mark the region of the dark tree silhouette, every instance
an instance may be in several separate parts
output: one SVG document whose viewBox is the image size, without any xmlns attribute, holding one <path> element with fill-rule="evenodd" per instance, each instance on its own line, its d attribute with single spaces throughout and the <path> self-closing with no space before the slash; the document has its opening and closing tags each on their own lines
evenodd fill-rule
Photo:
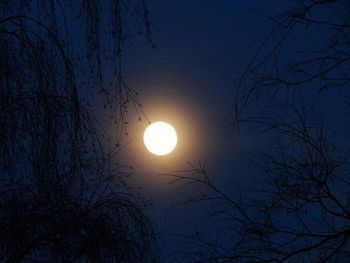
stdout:
<svg viewBox="0 0 350 263">
<path fill-rule="evenodd" d="M 126 1 L 113 0 L 107 1 L 85 0 L 78 1 L 1 1 L 0 32 L 0 190 L 0 262 L 157 262 L 157 244 L 153 225 L 142 209 L 149 204 L 131 190 L 123 180 L 123 175 L 114 157 L 117 147 L 110 152 L 106 152 L 98 125 L 88 104 L 81 99 L 78 93 L 87 91 L 93 86 L 102 93 L 106 104 L 112 110 L 119 136 L 125 132 L 125 112 L 130 103 L 140 110 L 135 92 L 124 84 L 121 69 L 121 51 L 126 37 L 127 21 L 131 19 L 142 24 L 150 42 L 150 26 L 145 1 Z M 103 64 L 114 61 L 114 78 L 109 86 L 104 84 Z M 113 41 L 107 46 L 103 45 L 110 37 Z M 75 46 L 71 43 L 80 42 Z"/>
<path fill-rule="evenodd" d="M 184 202 L 209 202 L 211 208 L 208 212 L 211 225 L 217 225 L 216 235 L 210 238 L 198 233 L 188 236 L 193 251 L 179 258 L 182 262 L 346 262 L 350 256 L 350 225 L 349 134 L 348 130 L 349 118 L 347 111 L 349 105 L 350 57 L 350 2 L 340 1 L 298 1 L 293 8 L 277 16 L 268 18 L 273 28 L 263 41 L 241 77 L 235 84 L 237 95 L 227 125 L 241 134 L 254 130 L 258 132 L 257 137 L 262 136 L 264 143 L 259 144 L 253 154 L 249 154 L 249 159 L 256 169 L 254 178 L 258 178 L 259 186 L 253 181 L 251 189 L 244 191 L 235 190 L 225 191 L 207 174 L 203 165 L 194 166 L 188 171 L 169 175 L 182 184 L 181 188 L 187 197 Z M 343 104 L 343 113 L 327 109 L 334 104 L 334 96 L 339 96 L 336 103 Z M 340 121 L 331 129 L 328 124 L 330 118 L 325 115 L 329 112 Z M 197 241 L 197 246 L 193 246 L 193 240 Z M 344 128 L 346 133 L 339 133 Z M 326 100 L 333 98 L 333 102 Z"/>
</svg>

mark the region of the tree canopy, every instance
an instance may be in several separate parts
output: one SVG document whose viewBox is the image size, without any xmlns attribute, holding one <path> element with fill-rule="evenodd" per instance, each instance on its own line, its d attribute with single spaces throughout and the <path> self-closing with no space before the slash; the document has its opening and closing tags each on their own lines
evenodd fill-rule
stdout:
<svg viewBox="0 0 350 263">
<path fill-rule="evenodd" d="M 150 27 L 147 7 L 144 1 L 111 0 L 105 1 L 85 0 L 81 1 L 2 1 L 0 5 L 1 10 L 0 23 L 0 171 L 1 178 L 0 189 L 0 261 L 5 262 L 38 261 L 43 260 L 54 262 L 157 262 L 157 243 L 152 222 L 143 212 L 148 203 L 128 187 L 113 156 L 118 146 L 111 152 L 106 151 L 101 131 L 87 102 L 82 98 L 81 93 L 93 87 L 100 92 L 107 106 L 111 107 L 119 137 L 124 133 L 125 112 L 130 102 L 138 107 L 135 92 L 123 82 L 121 58 L 123 45 L 128 36 L 129 20 L 137 21 L 150 42 Z M 113 78 L 108 86 L 104 83 L 103 64 L 113 61 Z M 106 47 L 106 38 L 113 40 Z"/>
</svg>

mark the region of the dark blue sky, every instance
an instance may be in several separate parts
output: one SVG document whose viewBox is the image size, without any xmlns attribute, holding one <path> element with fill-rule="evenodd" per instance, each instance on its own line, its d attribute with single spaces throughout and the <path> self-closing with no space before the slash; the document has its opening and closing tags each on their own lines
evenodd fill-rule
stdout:
<svg viewBox="0 0 350 263">
<path fill-rule="evenodd" d="M 128 106 L 127 121 L 128 136 L 123 138 L 121 151 L 114 156 L 121 170 L 132 173 L 128 183 L 134 187 L 140 187 L 141 196 L 152 201 L 154 208 L 145 211 L 155 221 L 160 239 L 162 262 L 171 262 L 171 255 L 191 249 L 191 243 L 179 242 L 182 235 L 190 235 L 196 231 L 215 239 L 218 229 L 227 224 L 208 220 L 206 212 L 212 208 L 204 203 L 174 206 L 187 199 L 179 189 L 180 183 L 173 183 L 169 174 L 180 174 L 194 165 L 203 164 L 213 183 L 230 197 L 238 197 L 238 187 L 243 189 L 262 186 L 263 173 L 251 168 L 246 158 L 260 149 L 274 150 L 277 142 L 276 133 L 258 133 L 255 126 L 242 126 L 239 135 L 226 126 L 232 119 L 228 118 L 237 91 L 233 79 L 239 78 L 260 44 L 273 27 L 267 20 L 269 15 L 274 15 L 295 5 L 299 1 L 255 0 L 176 0 L 172 1 L 156 0 L 146 0 L 150 13 L 152 37 L 155 44 L 154 50 L 142 32 L 135 36 L 135 26 L 129 23 L 122 55 L 123 76 L 126 84 L 138 92 L 138 98 L 145 113 L 141 121 L 132 105 Z M 349 105 L 340 94 L 342 87 L 331 93 L 317 91 L 324 84 L 320 81 L 312 81 L 303 87 L 303 98 L 308 108 L 312 110 L 310 125 L 322 118 L 328 134 L 336 144 L 349 149 L 349 111 L 344 110 Z M 108 139 L 103 141 L 107 152 L 116 144 L 118 129 L 110 108 L 104 109 L 102 96 L 95 96 L 101 91 L 93 88 L 95 79 L 86 85 L 87 73 L 84 67 L 83 58 L 84 33 L 75 22 L 75 10 L 68 14 L 68 24 L 72 24 L 67 40 L 76 55 L 77 76 L 81 97 L 91 104 L 91 108 Z M 173 125 L 178 135 L 178 145 L 173 153 L 161 157 L 150 154 L 143 144 L 143 132 L 148 125 L 147 118 L 150 122 L 165 121 Z M 299 51 L 314 50 L 317 45 L 322 46 L 328 35 L 317 28 L 309 34 L 304 35 L 296 29 L 285 45 L 279 62 L 290 65 L 291 61 L 304 58 L 308 53 Z M 285 97 L 291 91 L 286 89 L 270 97 L 263 92 L 261 101 L 249 105 L 246 116 L 272 116 L 277 120 L 292 124 L 294 116 L 285 108 L 281 109 L 275 105 L 288 101 Z M 325 20 L 343 12 L 343 4 L 349 5 L 350 1 L 337 1 L 336 5 L 326 5 L 317 9 L 317 16 Z M 102 59 L 103 85 L 114 84 L 113 69 L 110 65 L 116 62 L 107 56 Z M 101 33 L 102 47 L 113 50 L 115 43 L 105 34 Z M 324 66 L 312 63 L 308 72 L 320 72 Z M 242 196 L 258 197 L 260 193 L 245 191 Z M 295 107 L 304 106 L 300 101 L 293 101 Z M 275 69 L 271 65 L 267 63 L 267 71 Z M 107 22 L 109 18 L 105 16 L 100 20 Z M 265 46 L 268 50 L 274 39 Z M 350 71 L 349 64 L 342 69 Z M 297 155 L 302 151 L 296 150 L 292 155 Z M 117 103 L 112 101 L 112 111 Z M 128 17 L 127 22 L 133 22 L 132 18 Z M 340 77 L 335 72 L 333 77 Z"/>
<path fill-rule="evenodd" d="M 227 0 L 215 2 L 211 1 L 172 1 L 148 0 L 154 30 L 153 35 L 156 45 L 154 50 L 141 38 L 133 41 L 126 49 L 124 61 L 127 72 L 127 82 L 139 92 L 144 109 L 151 121 L 160 119 L 173 123 L 179 134 L 179 145 L 184 148 L 179 157 L 174 153 L 176 162 L 171 155 L 162 158 L 150 156 L 142 145 L 142 133 L 146 123 L 140 124 L 135 123 L 136 117 L 131 114 L 129 138 L 133 140 L 124 150 L 123 157 L 133 165 L 135 173 L 134 178 L 135 184 L 143 186 L 144 197 L 153 199 L 155 208 L 149 213 L 156 221 L 162 237 L 161 242 L 163 256 L 177 251 L 174 246 L 177 240 L 172 234 L 191 234 L 194 230 L 194 223 L 201 227 L 204 222 L 200 219 L 202 215 L 198 207 L 182 207 L 171 210 L 166 216 L 165 210 L 180 200 L 181 196 L 175 191 L 176 187 L 168 184 L 169 178 L 159 178 L 157 174 L 187 169 L 187 161 L 196 163 L 200 160 L 205 163 L 208 171 L 216 182 L 224 189 L 235 194 L 236 189 L 229 182 L 240 184 L 249 184 L 252 178 L 241 163 L 240 156 L 243 151 L 249 151 L 252 145 L 249 141 L 249 136 L 241 136 L 239 140 L 234 138 L 228 129 L 223 128 L 234 94 L 231 79 L 239 76 L 255 50 L 257 41 L 262 37 L 268 28 L 262 24 L 267 19 L 261 12 L 274 13 L 283 6 L 279 0 L 278 8 L 274 6 L 278 1 L 235 1 Z"/>
<path fill-rule="evenodd" d="M 165 173 L 188 169 L 187 162 L 196 163 L 200 160 L 204 163 L 211 178 L 224 190 L 233 196 L 237 193 L 234 183 L 241 187 L 256 186 L 261 179 L 259 174 L 249 169 L 242 157 L 252 152 L 257 141 L 253 130 L 248 130 L 239 136 L 233 135 L 228 128 L 223 127 L 235 94 L 231 79 L 239 77 L 262 39 L 271 29 L 271 24 L 266 23 L 267 14 L 274 15 L 292 5 L 296 1 L 237 1 L 225 0 L 213 2 L 208 0 L 198 1 L 174 1 L 148 0 L 154 30 L 153 35 L 156 45 L 154 51 L 142 38 L 131 41 L 124 54 L 127 82 L 138 91 L 146 113 L 151 121 L 162 120 L 172 122 L 179 134 L 179 146 L 173 154 L 162 158 L 152 156 L 145 151 L 142 144 L 142 133 L 147 124 L 132 122 L 137 118 L 131 114 L 130 135 L 131 143 L 126 147 L 122 157 L 126 162 L 130 160 L 135 170 L 134 183 L 143 187 L 142 193 L 148 198 L 153 199 L 155 208 L 150 213 L 156 222 L 161 235 L 162 254 L 166 263 L 167 255 L 183 249 L 174 236 L 180 234 L 187 235 L 193 233 L 196 227 L 205 233 L 206 226 L 203 217 L 203 206 L 183 206 L 172 210 L 166 215 L 165 210 L 182 199 L 176 190 L 177 185 L 169 185 L 169 178 L 158 177 L 157 174 Z M 343 110 L 338 102 L 339 98 L 326 96 L 318 99 L 325 117 L 330 125 L 340 127 L 339 120 L 343 117 L 335 113 Z"/>
</svg>

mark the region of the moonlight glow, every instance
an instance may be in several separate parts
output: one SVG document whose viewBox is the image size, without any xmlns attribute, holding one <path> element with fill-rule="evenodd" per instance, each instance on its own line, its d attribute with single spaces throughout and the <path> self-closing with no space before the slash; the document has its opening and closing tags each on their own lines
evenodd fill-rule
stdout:
<svg viewBox="0 0 350 263">
<path fill-rule="evenodd" d="M 147 149 L 152 153 L 156 155 L 164 155 L 168 154 L 173 151 L 177 143 L 177 135 L 175 129 L 169 124 L 165 122 L 155 122 L 147 127 L 144 133 L 144 143 Z"/>
</svg>

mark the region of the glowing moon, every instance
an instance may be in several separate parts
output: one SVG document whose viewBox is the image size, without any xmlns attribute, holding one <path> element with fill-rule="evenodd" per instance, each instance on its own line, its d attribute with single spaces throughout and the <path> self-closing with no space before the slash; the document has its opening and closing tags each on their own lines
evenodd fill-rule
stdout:
<svg viewBox="0 0 350 263">
<path fill-rule="evenodd" d="M 177 143 L 177 135 L 175 129 L 169 124 L 165 122 L 155 122 L 147 127 L 144 133 L 144 143 L 147 149 L 153 154 L 161 156 L 168 154 L 173 151 Z"/>
</svg>

